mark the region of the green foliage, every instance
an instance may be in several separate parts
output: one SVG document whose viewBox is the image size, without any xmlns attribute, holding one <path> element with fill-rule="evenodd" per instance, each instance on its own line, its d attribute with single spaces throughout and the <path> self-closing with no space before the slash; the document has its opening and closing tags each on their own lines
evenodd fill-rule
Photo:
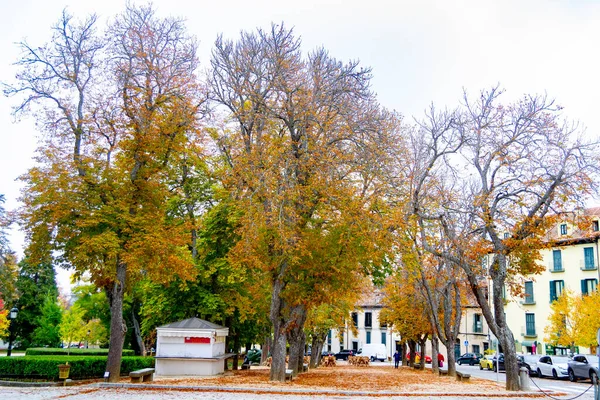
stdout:
<svg viewBox="0 0 600 400">
<path fill-rule="evenodd" d="M 66 343 L 69 348 L 71 343 L 78 342 L 85 340 L 87 332 L 86 325 L 82 318 L 86 311 L 74 304 L 70 309 L 64 312 L 59 329 L 61 340 Z"/>
<path fill-rule="evenodd" d="M 19 273 L 16 284 L 17 290 L 20 295 L 17 304 L 19 311 L 18 317 L 15 322 L 15 326 L 17 341 L 21 342 L 21 347 L 25 348 L 37 345 L 33 339 L 33 334 L 38 325 L 39 318 L 42 313 L 42 309 L 45 299 L 49 295 L 58 297 L 58 291 L 55 279 L 55 273 L 54 268 L 51 263 L 44 262 L 37 264 L 30 264 L 28 256 L 19 263 Z"/>
<path fill-rule="evenodd" d="M 61 341 L 60 338 L 59 327 L 62 317 L 62 310 L 55 297 L 52 293 L 48 293 L 41 308 L 41 315 L 37 321 L 37 326 L 33 332 L 32 341 L 38 345 L 55 347 L 59 345 Z"/>
<path fill-rule="evenodd" d="M 70 369 L 69 378 L 74 379 L 99 378 L 103 376 L 105 370 L 107 357 L 105 356 L 85 356 L 27 356 L 23 357 L 0 357 L 0 376 L 14 376 L 23 378 L 27 378 L 28 376 L 41 377 L 51 380 L 58 380 L 58 365 L 68 362 L 71 367 Z M 121 363 L 121 374 L 126 375 L 130 372 L 137 369 L 154 367 L 154 358 L 150 357 L 123 357 Z"/>
<path fill-rule="evenodd" d="M 58 355 L 81 356 L 106 356 L 108 353 L 108 349 L 96 349 L 98 348 L 90 349 L 84 349 L 74 348 L 69 350 L 65 348 L 28 348 L 26 351 L 26 356 L 54 356 Z M 134 350 L 124 349 L 122 352 L 123 356 L 134 356 Z"/>
</svg>

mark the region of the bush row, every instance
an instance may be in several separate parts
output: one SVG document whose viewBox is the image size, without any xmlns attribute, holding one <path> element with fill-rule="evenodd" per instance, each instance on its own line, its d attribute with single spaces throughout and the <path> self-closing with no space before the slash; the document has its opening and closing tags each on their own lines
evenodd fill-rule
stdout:
<svg viewBox="0 0 600 400">
<path fill-rule="evenodd" d="M 70 348 L 72 349 L 60 348 L 28 348 L 26 351 L 26 355 L 31 356 L 39 356 L 43 355 L 45 356 L 54 355 L 87 356 L 108 356 L 108 349 L 103 349 L 95 348 L 89 349 Z M 123 356 L 134 356 L 134 350 L 125 349 L 121 352 Z"/>
<path fill-rule="evenodd" d="M 68 362 L 71 367 L 70 369 L 69 378 L 76 379 L 103 378 L 106 366 L 107 356 L 24 356 L 22 357 L 0 357 L 0 377 L 25 378 L 39 378 L 51 380 L 58 380 L 59 373 L 58 369 L 58 365 Z M 154 357 L 136 357 L 126 356 L 122 357 L 121 368 L 121 374 L 126 375 L 130 372 L 138 369 L 154 367 Z"/>
</svg>

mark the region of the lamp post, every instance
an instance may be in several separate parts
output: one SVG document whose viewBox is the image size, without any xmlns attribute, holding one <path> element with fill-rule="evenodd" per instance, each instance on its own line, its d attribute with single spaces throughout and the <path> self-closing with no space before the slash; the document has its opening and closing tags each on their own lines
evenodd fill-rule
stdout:
<svg viewBox="0 0 600 400">
<path fill-rule="evenodd" d="M 9 343 L 7 351 L 7 356 L 11 356 L 12 350 L 12 345 L 14 337 L 14 325 L 13 321 L 15 321 L 17 317 L 18 313 L 18 311 L 17 307 L 13 307 L 10 311 L 9 315 L 10 319 L 9 336 Z"/>
<path fill-rule="evenodd" d="M 89 345 L 89 341 L 90 331 L 88 328 L 87 332 L 86 341 L 86 349 L 90 347 L 88 347 Z"/>
</svg>

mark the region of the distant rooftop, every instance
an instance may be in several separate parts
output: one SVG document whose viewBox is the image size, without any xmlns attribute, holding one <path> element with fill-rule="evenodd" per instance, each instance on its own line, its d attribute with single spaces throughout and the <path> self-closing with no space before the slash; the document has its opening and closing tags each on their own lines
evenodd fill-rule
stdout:
<svg viewBox="0 0 600 400">
<path fill-rule="evenodd" d="M 225 327 L 212 323 L 208 321 L 194 317 L 192 318 L 164 325 L 158 328 L 183 329 L 197 330 L 200 329 L 224 329 Z"/>
</svg>

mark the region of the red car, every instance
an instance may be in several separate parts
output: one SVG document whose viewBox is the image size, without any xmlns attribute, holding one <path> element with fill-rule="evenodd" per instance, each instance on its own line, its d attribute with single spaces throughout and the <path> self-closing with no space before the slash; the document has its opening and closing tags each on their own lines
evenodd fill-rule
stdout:
<svg viewBox="0 0 600 400">
<path fill-rule="evenodd" d="M 421 362 L 420 361 L 421 356 L 420 352 L 416 352 L 415 354 L 415 358 L 414 362 L 417 363 Z M 432 359 L 429 355 L 425 355 L 425 362 L 428 364 L 432 363 Z M 406 355 L 407 362 L 410 358 L 410 353 L 409 351 Z"/>
</svg>

